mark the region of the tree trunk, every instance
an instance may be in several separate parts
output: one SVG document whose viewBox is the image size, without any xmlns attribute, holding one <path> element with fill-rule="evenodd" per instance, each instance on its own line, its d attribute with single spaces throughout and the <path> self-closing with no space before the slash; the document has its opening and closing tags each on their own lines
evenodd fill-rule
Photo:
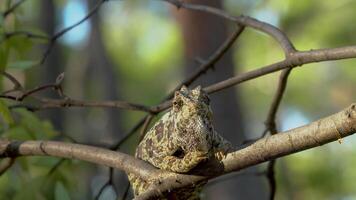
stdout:
<svg viewBox="0 0 356 200">
<path fill-rule="evenodd" d="M 173 8 L 172 10 L 181 28 L 183 36 L 185 59 L 186 66 L 185 71 L 186 76 L 196 70 L 198 65 L 195 61 L 196 58 L 205 59 L 209 57 L 224 41 L 228 37 L 227 28 L 224 20 L 209 14 L 199 12 Z M 245 140 L 242 113 L 241 107 L 239 103 L 238 91 L 234 87 L 233 89 L 225 90 L 211 96 L 212 107 L 214 115 L 215 129 L 223 136 L 230 141 L 236 146 Z M 206 187 L 205 191 L 206 199 L 262 199 L 266 197 L 266 191 L 261 178 L 251 177 L 233 177 L 216 184 Z M 228 51 L 217 63 L 214 68 L 204 75 L 197 81 L 196 85 L 201 85 L 205 86 L 228 78 L 234 76 L 234 66 L 231 51 Z M 201 4 L 222 8 L 222 1 L 214 0 L 186 0 L 185 2 Z M 236 132 L 240 134 L 232 134 Z"/>
</svg>

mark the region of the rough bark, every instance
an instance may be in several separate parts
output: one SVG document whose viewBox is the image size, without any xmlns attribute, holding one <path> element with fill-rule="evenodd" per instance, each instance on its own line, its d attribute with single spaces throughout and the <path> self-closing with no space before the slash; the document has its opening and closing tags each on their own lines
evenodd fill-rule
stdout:
<svg viewBox="0 0 356 200">
<path fill-rule="evenodd" d="M 258 164 L 267 161 L 308 149 L 317 147 L 336 140 L 342 143 L 342 138 L 356 133 L 356 105 L 355 103 L 339 112 L 304 126 L 263 138 L 257 141 L 251 145 L 228 154 L 226 158 L 222 160 L 222 163 L 210 162 L 205 166 L 200 166 L 204 169 L 213 169 L 205 174 L 199 175 L 176 174 L 168 171 L 160 170 L 145 162 L 123 153 L 112 151 L 106 149 L 78 144 L 72 144 L 61 142 L 39 141 L 26 141 L 22 142 L 18 141 L 0 140 L 0 158 L 24 156 L 46 156 L 59 157 L 71 159 L 77 159 L 120 169 L 128 173 L 132 173 L 146 180 L 152 181 L 149 190 L 136 199 L 153 199 L 173 189 L 189 186 L 203 180 L 210 179 L 225 174 L 241 170 Z M 219 168 L 213 166 L 217 164 L 223 166 Z"/>
</svg>

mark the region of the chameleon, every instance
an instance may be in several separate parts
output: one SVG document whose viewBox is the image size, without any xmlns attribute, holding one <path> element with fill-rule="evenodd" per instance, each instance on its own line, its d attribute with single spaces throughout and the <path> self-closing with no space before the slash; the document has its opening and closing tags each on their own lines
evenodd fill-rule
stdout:
<svg viewBox="0 0 356 200">
<path fill-rule="evenodd" d="M 206 92 L 199 86 L 191 90 L 183 85 L 180 90 L 175 92 L 172 103 L 172 108 L 166 113 L 151 127 L 136 149 L 135 157 L 148 162 L 157 168 L 177 173 L 185 173 L 187 174 L 199 164 L 207 161 L 215 157 L 220 162 L 231 149 L 231 144 L 216 132 L 213 126 L 212 117 L 212 111 L 210 105 L 210 100 Z M 173 199 L 200 199 L 199 193 L 205 183 L 190 187 L 181 189 Z M 128 175 L 135 196 L 142 194 L 148 187 L 150 183 L 132 174 Z"/>
</svg>

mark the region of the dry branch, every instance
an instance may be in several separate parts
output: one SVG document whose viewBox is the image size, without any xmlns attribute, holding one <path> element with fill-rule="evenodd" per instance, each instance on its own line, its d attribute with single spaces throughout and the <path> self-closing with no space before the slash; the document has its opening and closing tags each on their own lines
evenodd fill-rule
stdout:
<svg viewBox="0 0 356 200">
<path fill-rule="evenodd" d="M 306 64 L 324 61 L 341 60 L 341 59 L 356 58 L 356 46 L 347 46 L 347 47 L 324 49 L 295 52 L 287 58 L 285 60 L 268 65 L 264 67 L 241 74 L 209 86 L 203 89 L 209 93 L 213 93 L 241 83 L 271 73 L 284 69 L 291 68 L 299 66 Z"/>
<path fill-rule="evenodd" d="M 49 156 L 83 160 L 123 170 L 123 171 L 135 174 L 146 180 L 150 180 L 154 182 L 147 192 L 136 198 L 139 199 L 151 199 L 170 190 L 188 186 L 202 180 L 210 179 L 220 175 L 240 170 L 270 160 L 307 149 L 319 146 L 334 141 L 352 134 L 356 132 L 356 104 L 352 104 L 351 106 L 335 114 L 307 125 L 261 139 L 247 147 L 228 154 L 223 161 L 223 168 L 215 168 L 211 163 L 207 163 L 209 173 L 201 176 L 177 174 L 157 169 L 142 160 L 138 160 L 129 155 L 100 148 L 77 144 L 72 144 L 61 142 L 39 141 L 27 141 L 23 142 L 15 141 L 0 140 L 0 157 L 37 156 Z"/>
<path fill-rule="evenodd" d="M 152 185 L 150 189 L 147 192 L 136 198 L 138 200 L 155 199 L 157 196 L 173 189 L 185 187 L 193 184 L 201 180 L 210 179 L 219 175 L 241 170 L 251 166 L 259 164 L 263 162 L 281 157 L 328 143 L 350 135 L 356 133 L 356 102 L 347 108 L 335 114 L 319 120 L 307 125 L 261 139 L 247 147 L 229 154 L 227 156 L 223 161 L 223 169 L 207 176 L 195 176 L 179 175 L 162 180 L 159 181 L 160 185 Z"/>
<path fill-rule="evenodd" d="M 3 18 L 5 18 L 10 14 L 16 10 L 21 4 L 25 2 L 25 0 L 20 0 L 17 2 L 5 11 L 4 11 L 2 15 L 3 15 Z"/>
</svg>

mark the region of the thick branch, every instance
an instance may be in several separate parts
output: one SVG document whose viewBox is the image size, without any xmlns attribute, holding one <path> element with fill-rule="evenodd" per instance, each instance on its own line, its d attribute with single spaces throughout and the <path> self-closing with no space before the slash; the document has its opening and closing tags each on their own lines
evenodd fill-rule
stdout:
<svg viewBox="0 0 356 200">
<path fill-rule="evenodd" d="M 28 141 L 24 142 L 0 140 L 0 157 L 37 156 L 50 156 L 82 160 L 119 169 L 129 173 L 133 173 L 147 180 L 153 180 L 152 188 L 137 199 L 148 199 L 170 190 L 188 186 L 202 180 L 210 179 L 217 176 L 246 168 L 270 160 L 307 149 L 322 145 L 329 142 L 334 141 L 352 134 L 356 132 L 356 103 L 348 108 L 340 112 L 302 127 L 290 130 L 285 132 L 261 139 L 246 148 L 229 153 L 223 161 L 223 168 L 216 168 L 212 167 L 207 174 L 198 176 L 196 175 L 190 175 L 176 174 L 169 172 L 158 170 L 144 161 L 138 160 L 129 155 L 100 148 L 77 144 L 70 144 L 62 142 L 36 141 Z M 212 164 L 207 162 L 208 166 Z"/>
<path fill-rule="evenodd" d="M 188 186 L 203 180 L 210 179 L 216 176 L 236 171 L 256 165 L 266 161 L 271 160 L 301 151 L 319 146 L 339 139 L 350 135 L 356 133 L 356 102 L 349 107 L 340 112 L 307 125 L 261 139 L 246 148 L 228 154 L 226 158 L 222 161 L 224 166 L 222 170 L 206 176 L 195 176 L 179 175 L 159 181 L 160 185 L 152 185 L 150 189 L 145 193 L 136 198 L 141 200 L 146 199 L 152 199 L 171 190 Z"/>
<path fill-rule="evenodd" d="M 141 160 L 136 159 L 129 155 L 122 153 L 108 150 L 101 148 L 78 144 L 74 144 L 62 142 L 42 141 L 27 141 L 23 142 L 15 141 L 0 140 L 0 158 L 8 157 L 13 158 L 20 156 L 48 156 L 72 159 L 76 159 L 90 162 L 98 164 L 123 170 L 123 171 L 136 174 L 146 179 L 151 178 L 151 174 L 157 171 L 154 167 L 145 162 Z"/>
</svg>

